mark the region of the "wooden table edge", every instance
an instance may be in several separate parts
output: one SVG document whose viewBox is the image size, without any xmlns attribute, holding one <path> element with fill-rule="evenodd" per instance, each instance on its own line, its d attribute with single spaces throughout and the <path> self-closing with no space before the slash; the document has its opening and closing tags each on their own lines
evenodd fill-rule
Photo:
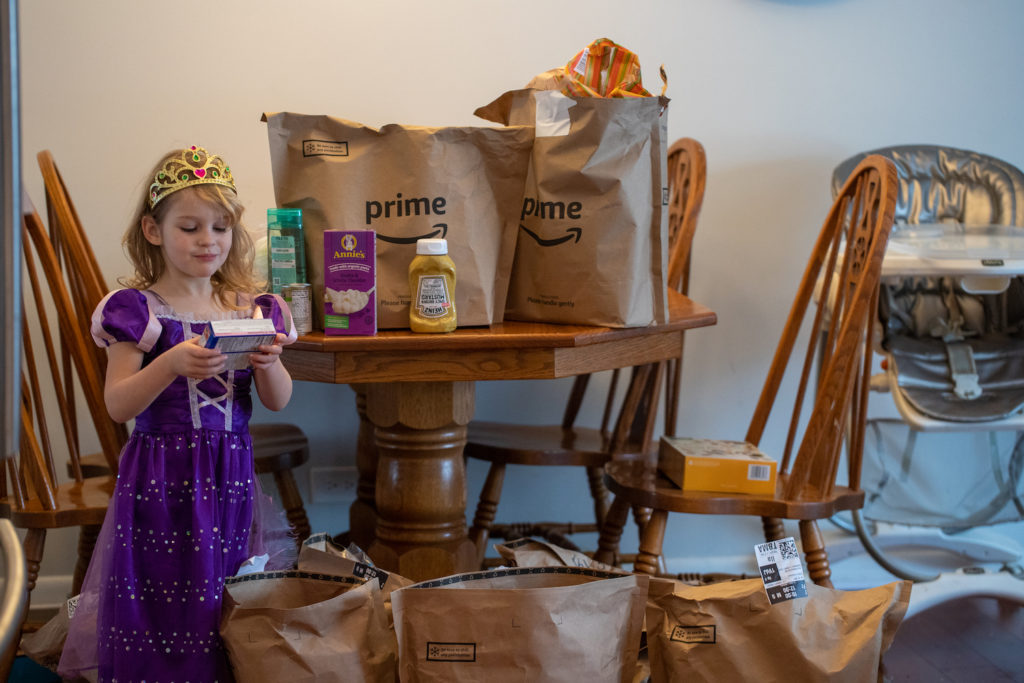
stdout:
<svg viewBox="0 0 1024 683">
<path fill-rule="evenodd" d="M 386 351 L 421 351 L 442 349 L 454 351 L 464 349 L 480 350 L 490 348 L 523 348 L 581 347 L 596 343 L 603 343 L 649 335 L 650 327 L 632 327 L 618 328 L 510 321 L 487 326 L 459 328 L 453 332 L 442 335 L 412 334 L 407 330 L 382 330 L 375 336 L 328 336 L 319 331 L 302 336 L 284 350 L 327 352 Z M 658 326 L 659 332 L 671 332 L 715 325 L 718 317 L 713 311 L 680 294 L 674 293 L 670 298 L 670 322 Z"/>
</svg>

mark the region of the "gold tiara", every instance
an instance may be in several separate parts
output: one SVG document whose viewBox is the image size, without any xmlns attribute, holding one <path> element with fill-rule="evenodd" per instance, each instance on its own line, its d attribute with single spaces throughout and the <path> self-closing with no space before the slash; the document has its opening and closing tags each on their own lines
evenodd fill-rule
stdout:
<svg viewBox="0 0 1024 683">
<path fill-rule="evenodd" d="M 192 146 L 183 150 L 180 155 L 168 160 L 156 174 L 150 188 L 148 201 L 151 210 L 165 197 L 184 188 L 201 184 L 217 184 L 235 190 L 232 173 L 230 169 L 218 155 L 208 153 L 204 148 Z"/>
</svg>

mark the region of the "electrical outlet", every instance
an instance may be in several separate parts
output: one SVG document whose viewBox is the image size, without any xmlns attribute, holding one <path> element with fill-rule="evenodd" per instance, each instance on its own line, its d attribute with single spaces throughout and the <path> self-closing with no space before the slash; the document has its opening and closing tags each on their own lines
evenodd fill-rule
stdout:
<svg viewBox="0 0 1024 683">
<path fill-rule="evenodd" d="M 352 503 L 356 497 L 358 478 L 358 469 L 353 466 L 339 466 L 337 467 L 315 467 L 310 469 L 310 479 L 311 501 L 315 503 Z"/>
</svg>

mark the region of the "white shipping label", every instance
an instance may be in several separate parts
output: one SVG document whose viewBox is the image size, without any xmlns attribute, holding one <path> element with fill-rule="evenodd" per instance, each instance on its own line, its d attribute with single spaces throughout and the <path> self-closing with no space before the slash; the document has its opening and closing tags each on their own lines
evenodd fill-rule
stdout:
<svg viewBox="0 0 1024 683">
<path fill-rule="evenodd" d="M 785 539 L 755 545 L 756 560 L 771 604 L 808 596 L 806 585 L 799 553 L 794 539 L 790 537 Z"/>
</svg>

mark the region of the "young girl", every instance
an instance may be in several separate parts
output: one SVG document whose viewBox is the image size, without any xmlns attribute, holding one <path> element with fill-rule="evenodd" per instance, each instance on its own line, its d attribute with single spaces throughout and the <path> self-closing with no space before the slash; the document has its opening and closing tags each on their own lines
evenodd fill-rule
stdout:
<svg viewBox="0 0 1024 683">
<path fill-rule="evenodd" d="M 109 350 L 104 399 L 112 419 L 122 422 L 135 418 L 134 430 L 120 458 L 118 480 L 71 625 L 59 672 L 69 678 L 98 671 L 99 681 L 189 681 L 193 683 L 232 680 L 218 632 L 223 584 L 254 551 L 250 533 L 259 496 L 248 429 L 252 384 L 265 407 L 280 411 L 291 397 L 292 380 L 280 361 L 281 347 L 297 337 L 286 305 L 275 295 L 256 296 L 259 285 L 252 274 L 253 245 L 241 223 L 243 208 L 237 197 L 231 171 L 220 158 L 197 146 L 169 153 L 154 170 L 143 201 L 123 240 L 136 272 L 124 288 L 108 294 L 94 312 L 92 330 L 96 342 Z M 225 355 L 197 344 L 208 321 L 244 317 L 270 318 L 278 332 L 275 341 L 249 356 L 250 367 L 226 371 Z"/>
</svg>

